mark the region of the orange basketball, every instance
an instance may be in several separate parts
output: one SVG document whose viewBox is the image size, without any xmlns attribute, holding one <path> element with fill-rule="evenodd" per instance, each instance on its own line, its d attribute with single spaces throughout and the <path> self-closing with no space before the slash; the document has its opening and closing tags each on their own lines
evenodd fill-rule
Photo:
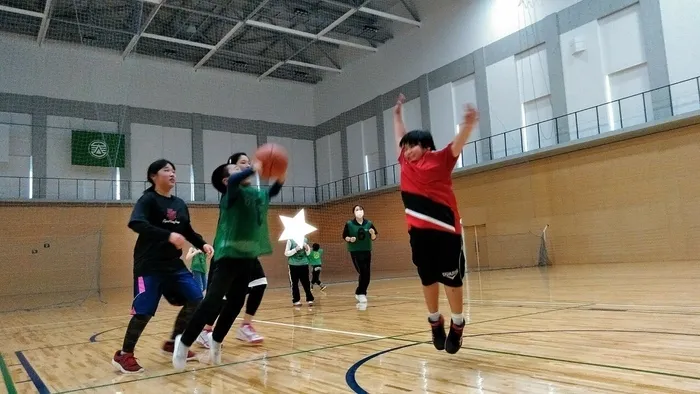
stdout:
<svg viewBox="0 0 700 394">
<path fill-rule="evenodd" d="M 277 178 L 283 175 L 287 171 L 288 163 L 288 155 L 286 149 L 281 145 L 273 143 L 266 143 L 258 148 L 255 154 L 256 159 L 261 162 L 262 168 L 260 172 L 260 177 L 264 179 Z"/>
</svg>

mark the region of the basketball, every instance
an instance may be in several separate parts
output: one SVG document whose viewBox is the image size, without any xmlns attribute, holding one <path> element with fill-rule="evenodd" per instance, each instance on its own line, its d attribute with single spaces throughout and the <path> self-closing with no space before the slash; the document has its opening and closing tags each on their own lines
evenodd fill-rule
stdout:
<svg viewBox="0 0 700 394">
<path fill-rule="evenodd" d="M 281 176 L 286 172 L 288 165 L 288 155 L 285 148 L 278 144 L 268 143 L 259 147 L 255 154 L 256 159 L 261 162 L 262 166 L 260 173 L 260 177 L 264 179 L 277 178 Z"/>
</svg>

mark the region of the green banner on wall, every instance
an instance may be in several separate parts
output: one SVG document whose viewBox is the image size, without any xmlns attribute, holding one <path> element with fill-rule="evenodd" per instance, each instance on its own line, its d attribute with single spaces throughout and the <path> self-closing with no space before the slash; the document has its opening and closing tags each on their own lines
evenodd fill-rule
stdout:
<svg viewBox="0 0 700 394">
<path fill-rule="evenodd" d="M 103 167 L 125 167 L 125 140 L 124 135 L 119 134 L 80 130 L 73 130 L 71 137 L 71 165 Z"/>
</svg>

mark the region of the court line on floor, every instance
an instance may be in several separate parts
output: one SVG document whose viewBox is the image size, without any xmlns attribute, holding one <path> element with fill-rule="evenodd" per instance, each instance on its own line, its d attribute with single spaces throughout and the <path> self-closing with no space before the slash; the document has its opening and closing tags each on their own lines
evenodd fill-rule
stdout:
<svg viewBox="0 0 700 394">
<path fill-rule="evenodd" d="M 300 354 L 320 351 L 329 349 L 342 347 L 383 340 L 395 340 L 412 341 L 408 339 L 400 339 L 400 337 L 412 335 L 425 332 L 427 328 L 422 330 L 413 332 L 399 334 L 391 336 L 369 339 L 347 343 L 334 345 L 308 350 L 303 350 L 270 356 L 264 356 L 252 359 L 233 362 L 214 366 L 211 365 L 196 369 L 196 371 L 218 368 L 258 361 L 265 359 L 266 360 Z M 557 308 L 548 310 L 529 313 L 470 323 L 470 325 L 480 324 L 495 321 L 528 316 L 532 315 L 549 313 L 575 308 L 571 307 Z M 136 379 L 129 381 L 120 382 L 119 384 L 135 383 L 140 381 L 176 375 L 191 372 L 193 370 L 188 370 L 180 372 L 173 372 L 165 374 L 148 376 L 141 379 Z M 114 382 L 100 385 L 69 390 L 60 392 L 55 394 L 63 394 L 94 389 L 99 388 L 113 386 Z M 416 345 L 423 342 L 415 341 Z"/>
<path fill-rule="evenodd" d="M 15 353 L 22 366 L 24 367 L 25 371 L 39 393 L 40 394 L 51 394 L 47 387 L 38 374 L 31 365 L 28 360 L 24 355 L 22 351 L 18 351 Z"/>
<path fill-rule="evenodd" d="M 315 312 L 302 314 L 301 316 L 310 316 L 325 315 L 333 313 L 343 312 L 356 309 L 356 307 L 348 308 L 336 310 Z M 269 324 L 288 325 L 288 323 L 279 323 L 277 320 L 292 318 L 297 316 L 285 316 L 282 317 L 264 320 L 254 320 L 255 322 L 259 322 L 265 324 Z M 97 338 L 101 335 L 108 332 L 114 331 L 114 330 L 127 327 L 127 325 L 123 325 L 121 326 L 112 328 L 95 334 L 90 337 L 89 342 L 98 342 Z M 367 307 L 379 308 L 404 304 L 407 302 L 401 302 L 397 303 L 380 305 L 371 305 Z M 303 328 L 315 329 L 317 328 L 306 326 L 296 326 L 294 327 Z M 354 333 L 352 335 L 364 335 L 366 334 Z M 242 320 L 242 318 L 237 318 L 234 320 Z M 158 321 L 164 321 L 164 319 Z M 342 331 L 336 331 L 339 333 Z M 153 335 L 159 335 L 158 333 Z M 31 350 L 37 350 L 36 348 Z"/>
<path fill-rule="evenodd" d="M 208 365 L 191 370 L 179 371 L 175 371 L 159 375 L 154 375 L 128 381 L 119 382 L 120 385 L 133 383 L 137 383 L 142 381 L 182 374 L 220 368 L 259 361 L 267 360 L 302 354 L 317 352 L 337 348 L 381 340 L 386 338 L 374 338 L 354 342 L 331 345 L 313 349 L 302 350 L 270 356 L 265 355 L 251 359 L 231 362 L 218 365 Z M 113 386 L 116 384 L 112 382 L 94 386 L 80 388 L 57 392 L 54 394 L 66 394 L 81 391 L 92 390 L 105 387 Z"/>
<path fill-rule="evenodd" d="M 463 349 L 492 353 L 553 361 L 604 368 L 651 374 L 694 380 L 700 380 L 700 376 L 691 376 L 662 371 L 648 370 L 623 366 L 564 359 L 489 349 L 463 346 Z M 354 364 L 347 370 L 345 377 L 347 385 L 357 394 L 369 394 L 358 383 L 356 377 L 357 370 L 364 364 L 373 359 L 384 354 L 410 347 L 416 346 L 422 344 L 428 344 L 432 345 L 432 341 L 428 341 L 418 342 L 413 340 L 402 338 L 392 338 L 396 340 L 406 341 L 411 343 L 393 348 L 384 350 L 365 357 Z M 540 330 L 518 331 L 474 334 L 463 336 L 466 338 L 489 336 L 527 334 L 528 333 L 555 333 L 602 332 L 629 333 L 660 334 L 686 336 L 700 336 L 700 334 L 679 333 L 651 331 L 623 330 L 592 330 L 579 329 L 577 330 Z"/>
<path fill-rule="evenodd" d="M 7 390 L 8 394 L 17 394 L 17 391 L 15 387 L 13 382 L 12 377 L 8 369 L 2 354 L 0 354 L 0 372 L 2 375 L 5 386 Z"/>
</svg>

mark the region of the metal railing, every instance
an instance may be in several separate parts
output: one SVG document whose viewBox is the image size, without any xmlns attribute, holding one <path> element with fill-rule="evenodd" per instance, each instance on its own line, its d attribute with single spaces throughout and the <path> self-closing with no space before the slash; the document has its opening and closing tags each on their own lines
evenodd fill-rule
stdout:
<svg viewBox="0 0 700 394">
<path fill-rule="evenodd" d="M 700 76 L 668 85 L 522 127 L 466 143 L 455 170 L 556 145 L 628 127 L 664 119 L 680 114 L 700 110 Z M 0 176 L 0 199 L 18 199 L 100 201 L 135 201 L 148 186 L 146 181 L 117 181 L 110 179 L 34 178 L 24 177 Z M 280 194 L 273 199 L 273 203 L 296 204 L 312 204 L 368 191 L 379 187 L 395 185 L 400 182 L 400 168 L 398 164 L 394 164 L 317 186 L 284 186 Z M 210 184 L 184 182 L 176 185 L 175 194 L 187 201 L 217 203 L 220 195 Z"/>
<path fill-rule="evenodd" d="M 62 201 L 135 201 L 150 185 L 144 181 L 117 181 L 113 179 L 40 178 L 0 176 L 0 199 L 7 200 L 23 199 Z M 203 202 L 218 203 L 220 195 L 210 184 L 181 182 L 176 184 L 173 193 L 184 200 L 190 202 Z M 316 202 L 316 187 L 310 186 L 285 186 L 277 196 L 272 199 L 272 203 L 297 204 L 311 204 Z"/>
<path fill-rule="evenodd" d="M 660 120 L 684 113 L 700 110 L 700 77 L 694 77 L 662 87 L 650 90 L 515 129 L 468 142 L 463 149 L 455 170 L 564 143 L 637 125 Z M 400 182 L 400 168 L 397 163 L 317 186 L 319 202 L 335 198 L 364 192 L 380 187 L 394 185 Z"/>
</svg>

